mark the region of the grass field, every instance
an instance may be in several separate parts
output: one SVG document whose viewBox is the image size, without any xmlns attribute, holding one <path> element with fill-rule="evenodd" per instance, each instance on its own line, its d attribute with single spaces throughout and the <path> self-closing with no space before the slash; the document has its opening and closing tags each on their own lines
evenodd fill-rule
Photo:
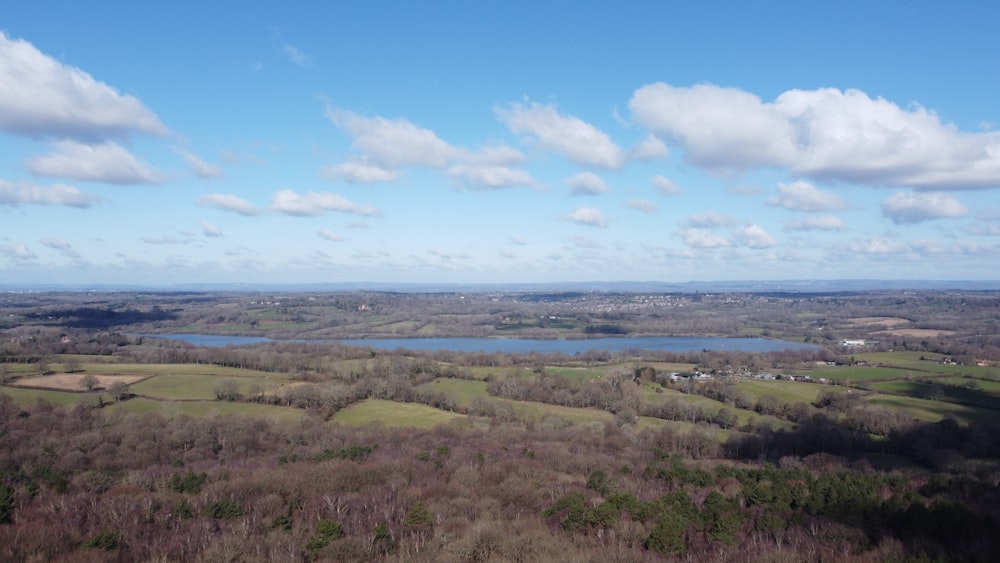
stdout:
<svg viewBox="0 0 1000 563">
<path fill-rule="evenodd" d="M 742 380 L 738 383 L 738 387 L 748 392 L 756 399 L 768 394 L 781 402 L 793 404 L 800 402 L 810 404 L 816 401 L 818 395 L 824 391 L 837 392 L 845 392 L 847 388 L 840 386 L 829 385 L 805 382 L 791 381 Z"/>
<path fill-rule="evenodd" d="M 34 389 L 10 387 L 0 387 L 0 393 L 6 394 L 12 397 L 17 405 L 27 406 L 35 403 L 40 400 L 46 401 L 63 406 L 74 406 L 88 400 L 93 400 L 99 394 L 92 394 L 38 389 Z M 109 401 L 110 397 L 105 396 L 105 400 Z"/>
<path fill-rule="evenodd" d="M 873 389 L 880 392 L 903 395 L 920 398 L 927 398 L 1000 411 L 1000 397 L 989 392 L 951 385 L 941 385 L 936 383 L 920 381 L 893 381 L 873 383 L 869 386 Z"/>
<path fill-rule="evenodd" d="M 446 424 L 456 419 L 465 418 L 465 415 L 445 411 L 424 405 L 409 403 L 401 403 L 377 399 L 368 399 L 353 404 L 337 412 L 333 418 L 334 422 L 353 425 L 362 425 L 372 423 L 380 423 L 388 426 L 426 428 L 431 428 L 440 424 Z"/>
<path fill-rule="evenodd" d="M 109 411 L 120 411 L 132 413 L 146 413 L 155 412 L 168 416 L 181 414 L 193 417 L 208 417 L 231 414 L 266 417 L 276 421 L 287 422 L 300 420 L 303 416 L 307 416 L 303 410 L 294 408 L 250 403 L 215 401 L 162 401 L 138 397 L 112 404 L 106 407 Z"/>
<path fill-rule="evenodd" d="M 960 423 L 967 424 L 975 421 L 993 424 L 1000 423 L 1000 413 L 994 410 L 973 407 L 942 401 L 938 401 L 904 396 L 877 394 L 867 397 L 868 404 L 883 406 L 904 411 L 917 420 L 929 422 L 936 422 L 948 416 L 954 417 Z"/>
<path fill-rule="evenodd" d="M 448 397 L 455 401 L 455 403 L 462 407 L 466 407 L 476 398 L 492 399 L 487 392 L 487 384 L 485 381 L 473 380 L 467 380 L 444 378 L 438 378 L 430 382 L 419 386 L 418 389 L 444 393 Z"/>
<path fill-rule="evenodd" d="M 130 390 L 136 394 L 152 398 L 166 400 L 215 400 L 214 388 L 223 381 L 231 381 L 235 382 L 240 393 L 245 395 L 250 393 L 255 388 L 264 392 L 270 391 L 281 386 L 282 382 L 274 379 L 268 379 L 253 377 L 231 377 L 211 375 L 165 374 L 149 378 L 131 386 Z"/>
</svg>

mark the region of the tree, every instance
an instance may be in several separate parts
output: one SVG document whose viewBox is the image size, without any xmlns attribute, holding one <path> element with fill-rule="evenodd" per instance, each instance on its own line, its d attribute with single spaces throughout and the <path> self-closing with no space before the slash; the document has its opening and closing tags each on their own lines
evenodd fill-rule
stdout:
<svg viewBox="0 0 1000 563">
<path fill-rule="evenodd" d="M 82 387 L 88 392 L 93 392 L 97 388 L 101 381 L 95 375 L 91 374 L 87 374 L 80 379 L 79 384 Z"/>
<path fill-rule="evenodd" d="M 128 384 L 122 381 L 116 381 L 111 384 L 108 390 L 115 399 L 117 401 L 122 401 L 130 396 L 130 390 Z"/>
<path fill-rule="evenodd" d="M 238 400 L 240 397 L 237 382 L 229 378 L 218 383 L 214 388 L 214 393 L 217 400 L 234 401 Z"/>
</svg>

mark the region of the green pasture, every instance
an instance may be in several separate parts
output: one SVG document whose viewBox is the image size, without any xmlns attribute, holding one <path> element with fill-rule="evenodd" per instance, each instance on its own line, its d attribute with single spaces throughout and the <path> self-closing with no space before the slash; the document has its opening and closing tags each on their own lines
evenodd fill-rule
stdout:
<svg viewBox="0 0 1000 563">
<path fill-rule="evenodd" d="M 721 408 L 726 408 L 737 416 L 738 425 L 742 426 L 749 423 L 756 426 L 766 423 L 773 428 L 793 427 L 793 423 L 770 416 L 766 416 L 753 411 L 735 408 L 715 399 L 694 394 L 686 394 L 674 389 L 664 388 L 662 393 L 658 393 L 654 390 L 660 386 L 657 385 L 645 385 L 647 403 L 662 400 L 677 400 L 697 406 L 714 415 Z"/>
<path fill-rule="evenodd" d="M 17 404 L 23 406 L 31 405 L 40 400 L 46 401 L 62 406 L 72 407 L 85 401 L 92 400 L 100 394 L 94 393 L 94 394 L 14 387 L 0 387 L 0 393 L 6 394 L 12 397 Z M 105 402 L 109 401 L 111 397 L 104 395 Z"/>
<path fill-rule="evenodd" d="M 438 378 L 430 382 L 419 386 L 416 389 L 427 391 L 441 392 L 456 402 L 459 406 L 466 407 L 476 398 L 481 398 L 493 400 L 489 395 L 487 391 L 487 384 L 485 381 L 473 380 L 466 380 L 446 378 Z"/>
<path fill-rule="evenodd" d="M 235 382 L 240 393 L 245 395 L 251 393 L 255 388 L 260 391 L 268 391 L 277 388 L 281 385 L 281 381 L 252 377 L 232 377 L 208 375 L 165 374 L 152 377 L 131 385 L 130 389 L 132 393 L 156 399 L 167 400 L 211 400 L 215 399 L 214 389 L 223 381 L 231 381 Z"/>
<path fill-rule="evenodd" d="M 843 382 L 848 381 L 854 383 L 874 381 L 889 379 L 900 379 L 915 373 L 912 369 L 872 366 L 824 366 L 811 371 L 811 376 L 823 377 Z"/>
<path fill-rule="evenodd" d="M 368 399 L 353 404 L 337 412 L 333 418 L 333 422 L 352 425 L 362 425 L 372 423 L 380 423 L 386 426 L 401 427 L 432 428 L 441 424 L 446 424 L 456 419 L 465 418 L 465 415 L 441 410 L 421 404 L 405 403 L 376 399 Z"/>
<path fill-rule="evenodd" d="M 1000 395 L 1000 381 L 987 380 L 965 377 L 942 377 L 932 380 L 936 383 L 960 387 L 965 387 L 971 389 L 977 389 L 987 393 Z"/>
<path fill-rule="evenodd" d="M 184 415 L 195 417 L 209 417 L 232 414 L 236 415 L 257 416 L 283 422 L 296 421 L 307 415 L 303 410 L 295 408 L 251 403 L 216 401 L 165 401 L 136 397 L 128 400 L 114 403 L 104 408 L 111 410 L 139 414 L 155 412 L 165 416 Z"/>
<path fill-rule="evenodd" d="M 884 393 L 899 394 L 913 397 L 944 401 L 996 410 L 1000 410 L 1000 397 L 988 392 L 970 389 L 953 385 L 942 385 L 935 382 L 921 381 L 902 381 L 880 382 L 871 384 L 870 388 Z"/>
<path fill-rule="evenodd" d="M 795 404 L 800 402 L 810 404 L 815 402 L 819 394 L 825 391 L 832 392 L 845 392 L 847 388 L 838 386 L 806 382 L 778 380 L 769 381 L 765 380 L 741 380 L 738 384 L 739 388 L 745 390 L 756 400 L 765 395 L 770 396 L 784 403 Z"/>
<path fill-rule="evenodd" d="M 946 417 L 952 417 L 961 423 L 966 424 L 976 421 L 993 424 L 1000 423 L 1000 413 L 994 410 L 967 406 L 949 402 L 924 399 L 913 397 L 895 395 L 875 394 L 868 397 L 867 402 L 872 405 L 883 406 L 903 411 L 911 415 L 914 419 L 927 422 L 936 422 Z"/>
</svg>

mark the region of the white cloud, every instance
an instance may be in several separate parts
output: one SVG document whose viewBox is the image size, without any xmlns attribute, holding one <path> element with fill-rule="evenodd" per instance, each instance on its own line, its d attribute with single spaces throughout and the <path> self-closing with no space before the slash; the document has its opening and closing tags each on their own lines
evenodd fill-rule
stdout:
<svg viewBox="0 0 1000 563">
<path fill-rule="evenodd" d="M 658 206 L 653 202 L 643 199 L 634 199 L 627 202 L 626 206 L 631 209 L 646 213 L 653 213 L 658 210 Z"/>
<path fill-rule="evenodd" d="M 685 223 L 687 226 L 700 229 L 703 228 L 712 229 L 722 227 L 729 227 L 737 224 L 737 219 L 710 211 L 705 213 L 693 215 L 688 218 Z"/>
<path fill-rule="evenodd" d="M 401 176 L 399 172 L 366 162 L 362 160 L 351 160 L 335 166 L 324 167 L 321 172 L 326 179 L 335 179 L 342 178 L 351 184 L 369 184 L 392 181 Z"/>
<path fill-rule="evenodd" d="M 840 218 L 833 216 L 810 216 L 801 220 L 788 223 L 787 227 L 789 230 L 806 231 L 812 230 L 829 231 L 842 231 L 847 229 L 846 225 Z"/>
<path fill-rule="evenodd" d="M 512 147 L 500 144 L 492 144 L 473 151 L 461 149 L 459 157 L 462 161 L 471 165 L 502 166 L 509 166 L 522 163 L 525 159 L 525 155 L 520 151 Z"/>
<path fill-rule="evenodd" d="M 759 249 L 770 248 L 776 244 L 775 239 L 764 229 L 758 225 L 754 224 L 750 224 L 734 233 L 734 239 L 736 243 L 742 246 L 754 249 Z"/>
<path fill-rule="evenodd" d="M 808 212 L 829 211 L 843 209 L 848 206 L 841 197 L 833 192 L 820 190 L 805 181 L 796 181 L 790 184 L 778 183 L 778 195 L 769 198 L 768 204 L 783 207 L 790 210 Z"/>
<path fill-rule="evenodd" d="M 991 188 L 1000 187 L 1000 132 L 960 132 L 955 126 L 942 123 L 936 114 L 916 104 L 905 109 L 882 98 L 873 99 L 860 90 L 787 90 L 770 103 L 742 90 L 706 84 L 678 88 L 660 82 L 641 87 L 634 94 L 629 104 L 635 121 L 683 149 L 686 161 L 707 169 L 719 170 L 785 167 L 794 175 L 880 186 L 900 186 L 933 190 Z"/>
<path fill-rule="evenodd" d="M 326 229 L 321 228 L 317 232 L 317 236 L 323 239 L 333 242 L 340 242 L 346 239 L 342 236 Z"/>
<path fill-rule="evenodd" d="M 494 110 L 497 118 L 507 126 L 512 132 L 525 135 L 543 149 L 561 154 L 571 161 L 582 165 L 610 169 L 620 168 L 625 162 L 625 153 L 609 136 L 590 124 L 576 117 L 561 115 L 554 106 L 532 103 L 527 105 L 513 104 L 507 107 L 498 107 Z"/>
<path fill-rule="evenodd" d="M 527 241 L 523 238 L 518 236 L 511 236 L 509 240 L 510 240 L 511 244 L 518 246 L 523 246 L 527 245 Z"/>
<path fill-rule="evenodd" d="M 939 218 L 955 218 L 964 217 L 969 214 L 969 210 L 953 197 L 947 194 L 936 192 L 925 193 L 909 192 L 897 192 L 883 201 L 881 205 L 882 214 L 897 224 L 911 224 Z"/>
<path fill-rule="evenodd" d="M 529 173 L 523 170 L 504 166 L 480 166 L 463 164 L 450 167 L 448 173 L 458 185 L 464 188 L 474 190 L 488 190 L 536 185 L 536 182 Z"/>
<path fill-rule="evenodd" d="M 308 64 L 308 56 L 299 49 L 284 42 L 281 46 L 281 51 L 290 61 L 299 66 L 304 67 Z"/>
<path fill-rule="evenodd" d="M 582 207 L 577 209 L 568 215 L 568 219 L 576 223 L 598 227 L 602 228 L 607 226 L 608 222 L 601 212 L 595 208 Z"/>
<path fill-rule="evenodd" d="M 156 115 L 133 96 L 123 95 L 79 69 L 65 65 L 41 52 L 28 42 L 9 38 L 0 30 L 0 84 L 8 85 L 0 89 L 0 130 L 21 135 L 92 140 L 126 136 L 132 132 L 141 132 L 159 136 L 167 135 L 168 131 Z"/>
<path fill-rule="evenodd" d="M 44 186 L 28 183 L 13 184 L 0 179 L 0 206 L 6 205 L 15 207 L 22 204 L 43 205 L 59 205 L 80 208 L 87 208 L 101 201 L 101 198 L 95 195 L 82 192 L 75 187 L 63 184 L 54 184 L 50 186 Z"/>
<path fill-rule="evenodd" d="M 293 216 L 319 216 L 324 214 L 328 211 L 334 211 L 355 214 L 365 216 L 379 216 L 379 211 L 372 207 L 358 205 L 337 194 L 326 192 L 321 193 L 313 192 L 301 195 L 290 189 L 284 189 L 275 193 L 272 199 L 271 207 L 274 211 Z"/>
<path fill-rule="evenodd" d="M 730 242 L 726 238 L 704 229 L 698 228 L 687 227 L 678 230 L 676 234 L 680 237 L 687 246 L 695 248 L 716 248 L 730 246 Z"/>
<path fill-rule="evenodd" d="M 26 168 L 34 175 L 69 178 L 81 181 L 103 182 L 122 185 L 137 184 L 160 184 L 166 179 L 161 173 L 131 154 L 119 145 L 113 142 L 91 145 L 68 140 L 54 142 L 57 151 L 47 155 L 30 158 L 25 163 Z"/>
<path fill-rule="evenodd" d="M 202 221 L 201 224 L 203 232 L 203 236 L 211 238 L 219 238 L 224 236 L 223 232 L 220 229 L 206 221 Z"/>
<path fill-rule="evenodd" d="M 27 260 L 36 259 L 37 255 L 24 244 L 19 244 L 15 245 L 0 245 L 0 253 L 16 260 Z"/>
<path fill-rule="evenodd" d="M 441 139 L 431 130 L 418 127 L 403 119 L 391 120 L 381 117 L 368 118 L 348 111 L 327 109 L 326 115 L 335 125 L 353 137 L 355 146 L 359 149 L 377 165 L 392 168 L 411 166 L 422 166 L 436 168 L 443 168 L 460 153 L 457 149 Z"/>
<path fill-rule="evenodd" d="M 629 104 L 634 119 L 641 125 L 681 146 L 686 160 L 702 167 L 713 169 L 744 168 L 792 162 L 795 150 L 792 142 L 794 130 L 786 117 L 772 107 L 762 104 L 758 97 L 738 89 L 722 88 L 712 85 L 699 85 L 688 88 L 676 88 L 663 83 L 656 83 L 636 89 Z"/>
<path fill-rule="evenodd" d="M 48 238 L 38 241 L 45 247 L 52 249 L 69 258 L 75 259 L 79 259 L 80 257 L 79 253 L 73 249 L 69 242 L 60 238 Z"/>
<path fill-rule="evenodd" d="M 198 198 L 197 203 L 201 205 L 213 207 L 247 216 L 254 216 L 259 214 L 261 211 L 249 202 L 237 196 L 229 194 L 208 194 Z"/>
<path fill-rule="evenodd" d="M 664 176 L 661 175 L 657 175 L 650 178 L 650 181 L 657 191 L 665 195 L 676 195 L 682 193 L 683 190 L 672 181 Z"/>
<path fill-rule="evenodd" d="M 224 175 L 222 168 L 217 165 L 207 163 L 195 154 L 180 147 L 175 146 L 171 148 L 183 157 L 192 168 L 197 177 L 203 179 L 211 179 L 222 178 Z"/>
<path fill-rule="evenodd" d="M 140 237 L 141 241 L 147 244 L 154 245 L 166 245 L 179 244 L 181 241 L 175 237 L 168 235 L 164 235 L 159 237 Z"/>
<path fill-rule="evenodd" d="M 440 249 L 428 249 L 427 253 L 440 258 L 446 261 L 459 260 L 466 260 L 472 258 L 469 255 L 460 253 L 455 253 L 447 251 Z"/>
<path fill-rule="evenodd" d="M 663 141 L 654 135 L 650 135 L 630 150 L 629 154 L 630 160 L 647 161 L 663 158 L 669 155 L 669 149 Z"/>
<path fill-rule="evenodd" d="M 863 254 L 893 254 L 903 252 L 908 248 L 905 245 L 894 240 L 884 237 L 870 237 L 872 238 L 857 239 L 848 243 L 848 249 L 852 252 Z"/>
<path fill-rule="evenodd" d="M 566 179 L 565 184 L 570 187 L 572 195 L 576 196 L 591 195 L 598 195 L 608 192 L 609 188 L 602 178 L 591 172 L 581 172 Z"/>
</svg>

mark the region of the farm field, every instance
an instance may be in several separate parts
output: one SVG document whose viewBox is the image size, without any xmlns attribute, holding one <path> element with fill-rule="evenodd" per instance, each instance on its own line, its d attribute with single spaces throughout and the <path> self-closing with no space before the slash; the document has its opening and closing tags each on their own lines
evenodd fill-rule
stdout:
<svg viewBox="0 0 1000 563">
<path fill-rule="evenodd" d="M 825 391 L 838 393 L 847 391 L 847 387 L 798 381 L 772 381 L 743 379 L 738 384 L 739 388 L 748 391 L 756 400 L 765 395 L 773 397 L 781 402 L 793 404 L 800 403 L 810 404 L 815 402 L 819 394 Z"/>
<path fill-rule="evenodd" d="M 352 425 L 363 425 L 376 423 L 391 427 L 432 428 L 440 424 L 446 424 L 458 419 L 468 418 L 462 414 L 445 411 L 421 404 L 403 403 L 378 399 L 367 399 L 351 405 L 337 412 L 333 418 L 333 422 Z"/>
</svg>

